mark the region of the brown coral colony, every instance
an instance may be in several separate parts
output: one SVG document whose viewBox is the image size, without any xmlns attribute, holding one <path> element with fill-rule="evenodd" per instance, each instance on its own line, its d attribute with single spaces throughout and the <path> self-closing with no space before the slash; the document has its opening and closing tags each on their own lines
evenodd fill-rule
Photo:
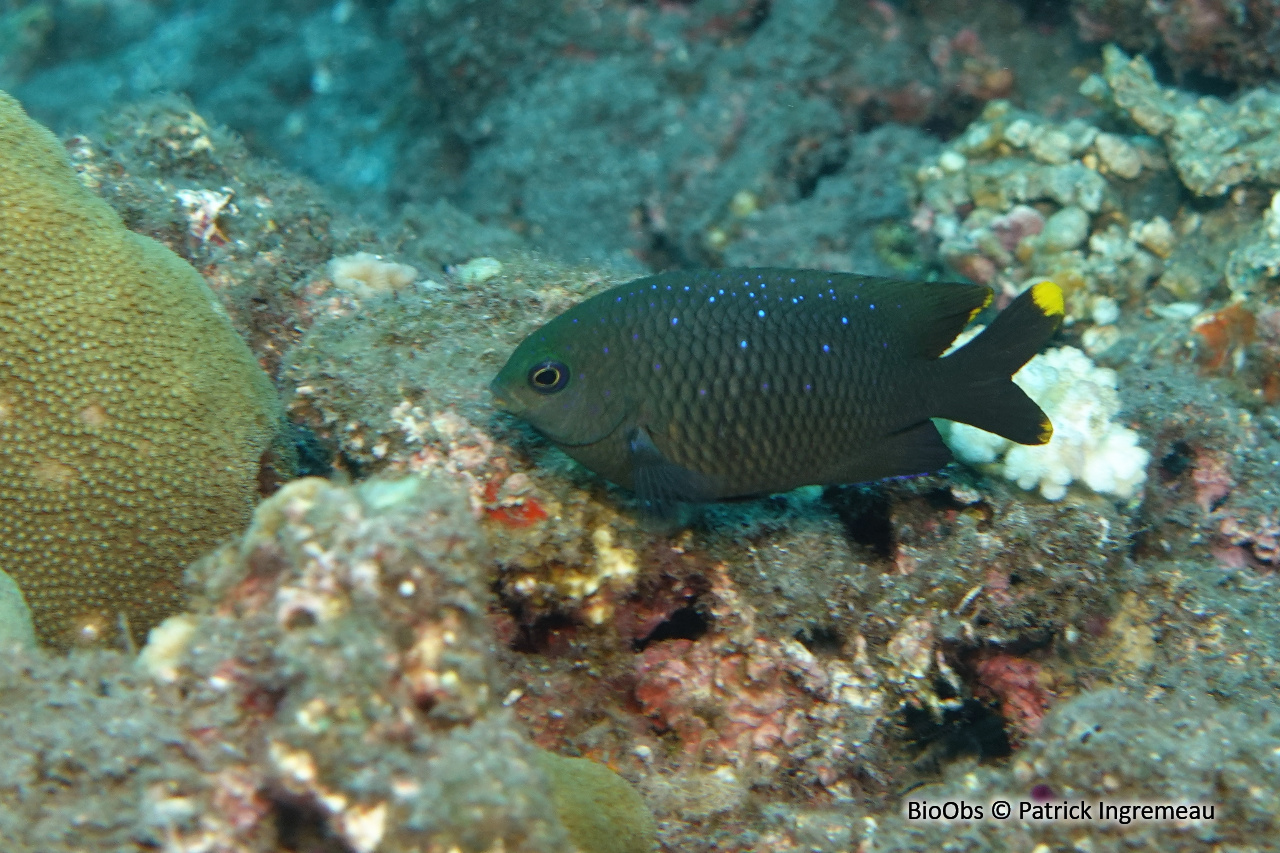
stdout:
<svg viewBox="0 0 1280 853">
<path fill-rule="evenodd" d="M 0 498 L 6 509 L 0 520 L 0 566 L 18 582 L 32 610 L 40 640 L 54 646 L 118 641 L 122 629 L 140 643 L 151 626 L 181 608 L 180 574 L 184 565 L 245 524 L 256 496 L 257 461 L 273 439 L 279 416 L 273 389 L 196 271 L 160 244 L 126 230 L 113 210 L 79 184 L 53 134 L 30 121 L 13 98 L 0 99 L 0 310 Z"/>
</svg>

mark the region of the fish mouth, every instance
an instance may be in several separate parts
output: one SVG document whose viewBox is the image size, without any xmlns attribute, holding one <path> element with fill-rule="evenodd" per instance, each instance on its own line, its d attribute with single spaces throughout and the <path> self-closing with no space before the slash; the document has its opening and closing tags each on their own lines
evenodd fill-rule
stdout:
<svg viewBox="0 0 1280 853">
<path fill-rule="evenodd" d="M 493 399 L 494 405 L 500 409 L 514 414 L 518 412 L 518 407 L 511 398 L 503 395 L 496 379 L 489 384 L 488 389 Z"/>
</svg>

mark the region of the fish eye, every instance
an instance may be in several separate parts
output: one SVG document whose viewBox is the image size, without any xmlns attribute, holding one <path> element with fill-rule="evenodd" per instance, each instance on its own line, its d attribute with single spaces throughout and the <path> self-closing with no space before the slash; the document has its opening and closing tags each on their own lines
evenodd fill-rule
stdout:
<svg viewBox="0 0 1280 853">
<path fill-rule="evenodd" d="M 529 371 L 528 378 L 530 387 L 537 392 L 543 394 L 551 394 L 560 391 L 567 385 L 569 378 L 569 371 L 566 365 L 560 362 L 552 360 L 547 360 L 537 364 Z"/>
</svg>

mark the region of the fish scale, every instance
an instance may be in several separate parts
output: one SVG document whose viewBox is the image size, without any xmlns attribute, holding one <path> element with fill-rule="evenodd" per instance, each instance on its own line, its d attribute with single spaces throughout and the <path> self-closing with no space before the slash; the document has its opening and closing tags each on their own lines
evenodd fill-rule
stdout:
<svg viewBox="0 0 1280 853">
<path fill-rule="evenodd" d="M 951 460 L 929 418 L 951 417 L 1029 444 L 1046 440 L 1051 427 L 1041 411 L 1009 379 L 1053 333 L 1061 318 L 1061 292 L 1050 282 L 1038 284 L 1001 314 L 988 330 L 950 357 L 939 357 L 969 319 L 990 300 L 990 290 L 979 285 L 912 282 L 859 275 L 780 269 L 739 269 L 658 274 L 610 289 L 564 312 L 524 340 L 491 385 L 500 406 L 525 419 L 579 462 L 619 484 L 636 489 L 645 501 L 709 500 L 782 491 L 804 484 L 853 482 L 933 470 Z"/>
<path fill-rule="evenodd" d="M 894 431 L 903 424 L 876 420 L 912 409 L 911 385 L 903 385 L 897 400 L 888 401 L 876 382 L 870 383 L 870 399 L 861 401 L 845 392 L 850 383 L 888 371 L 901 349 L 888 349 L 885 330 L 864 322 L 876 309 L 874 295 L 864 300 L 858 293 L 849 308 L 840 307 L 831 276 L 793 283 L 794 276 L 774 277 L 772 294 L 763 272 L 739 280 L 713 273 L 689 289 L 668 284 L 629 288 L 606 321 L 616 329 L 642 325 L 645 333 L 636 343 L 636 359 L 627 363 L 627 384 L 635 387 L 646 381 L 650 363 L 669 373 L 663 392 L 649 397 L 646 422 L 654 439 L 675 464 L 717 477 L 748 493 L 791 486 L 778 480 L 778 473 L 793 468 L 798 479 L 822 478 L 826 469 L 839 464 L 845 446 L 856 447 L 871 430 Z M 773 428 L 781 421 L 807 425 L 809 429 L 786 438 Z M 854 288 L 882 290 L 882 282 L 857 278 Z M 835 305 L 825 311 L 808 307 L 825 299 Z M 625 348 L 614 346 L 611 356 L 624 359 Z M 670 433 L 675 424 L 683 425 L 678 441 Z"/>
</svg>

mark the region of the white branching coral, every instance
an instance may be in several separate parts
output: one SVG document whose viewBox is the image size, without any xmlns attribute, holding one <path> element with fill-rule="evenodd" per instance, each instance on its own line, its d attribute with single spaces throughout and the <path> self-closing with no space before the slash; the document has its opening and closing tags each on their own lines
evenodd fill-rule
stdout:
<svg viewBox="0 0 1280 853">
<path fill-rule="evenodd" d="M 1138 433 L 1115 422 L 1120 407 L 1115 371 L 1095 365 L 1085 353 L 1073 347 L 1061 347 L 1035 356 L 1013 379 L 1049 415 L 1055 429 L 1048 445 L 1023 446 L 965 424 L 947 424 L 943 436 L 958 458 L 971 464 L 999 464 L 1002 475 L 1026 489 L 1036 488 L 1049 500 L 1062 500 L 1070 483 L 1079 481 L 1095 492 L 1126 498 L 1133 497 L 1145 481 L 1149 453 L 1138 445 Z"/>
</svg>

